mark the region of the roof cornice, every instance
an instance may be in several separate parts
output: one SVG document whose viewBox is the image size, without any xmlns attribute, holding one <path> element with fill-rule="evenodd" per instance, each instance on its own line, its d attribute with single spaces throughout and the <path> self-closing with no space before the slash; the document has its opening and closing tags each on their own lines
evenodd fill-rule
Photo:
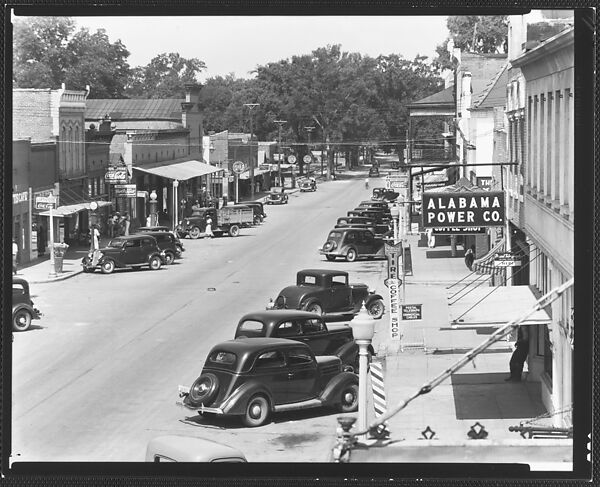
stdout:
<svg viewBox="0 0 600 487">
<path fill-rule="evenodd" d="M 544 57 L 549 54 L 553 53 L 574 44 L 574 28 L 572 27 L 566 29 L 553 37 L 549 38 L 538 46 L 531 50 L 512 60 L 511 63 L 512 67 L 520 67 L 536 61 Z"/>
</svg>

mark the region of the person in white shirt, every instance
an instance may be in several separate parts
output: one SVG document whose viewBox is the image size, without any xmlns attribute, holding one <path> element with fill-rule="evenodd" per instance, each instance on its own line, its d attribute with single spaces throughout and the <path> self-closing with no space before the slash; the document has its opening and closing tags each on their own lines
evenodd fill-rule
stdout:
<svg viewBox="0 0 600 487">
<path fill-rule="evenodd" d="M 15 239 L 13 239 L 12 246 L 12 256 L 13 270 L 13 274 L 17 274 L 17 258 L 19 249 Z"/>
</svg>

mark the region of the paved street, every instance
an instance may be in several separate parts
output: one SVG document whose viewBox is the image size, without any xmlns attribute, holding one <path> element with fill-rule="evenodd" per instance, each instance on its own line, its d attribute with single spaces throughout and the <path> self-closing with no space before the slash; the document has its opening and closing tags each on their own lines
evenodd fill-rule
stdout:
<svg viewBox="0 0 600 487">
<path fill-rule="evenodd" d="M 163 433 L 197 434 L 228 443 L 245 451 L 251 461 L 322 461 L 335 432 L 335 412 L 314 411 L 277 415 L 273 424 L 250 431 L 235 421 L 181 423 L 190 412 L 175 405 L 178 384 L 190 385 L 199 374 L 207 353 L 214 344 L 233 337 L 234 328 L 243 313 L 261 309 L 284 286 L 294 283 L 296 270 L 307 267 L 334 267 L 351 271 L 352 280 L 374 285 L 383 261 L 369 261 L 328 263 L 316 252 L 337 217 L 368 196 L 361 179 L 349 179 L 320 185 L 316 193 L 294 193 L 288 205 L 266 207 L 268 217 L 262 226 L 243 230 L 238 238 L 185 240 L 184 260 L 158 271 L 118 271 L 111 275 L 81 274 L 65 281 L 33 285 L 34 302 L 45 313 L 30 332 L 15 334 L 13 362 L 13 456 L 14 460 L 53 461 L 142 461 L 147 440 Z"/>
</svg>

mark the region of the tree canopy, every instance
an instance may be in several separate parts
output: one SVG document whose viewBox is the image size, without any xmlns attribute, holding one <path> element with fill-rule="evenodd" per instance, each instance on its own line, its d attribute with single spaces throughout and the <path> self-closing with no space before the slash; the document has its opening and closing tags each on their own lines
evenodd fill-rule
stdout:
<svg viewBox="0 0 600 487">
<path fill-rule="evenodd" d="M 450 38 L 454 40 L 454 45 L 464 51 L 480 53 L 506 53 L 508 49 L 507 39 L 508 33 L 508 23 L 507 16 L 449 16 L 447 19 L 447 27 L 450 34 L 444 43 L 437 46 L 436 51 L 438 56 L 434 59 L 434 63 L 439 69 L 450 68 L 451 66 L 450 56 L 447 50 L 447 43 Z"/>
</svg>

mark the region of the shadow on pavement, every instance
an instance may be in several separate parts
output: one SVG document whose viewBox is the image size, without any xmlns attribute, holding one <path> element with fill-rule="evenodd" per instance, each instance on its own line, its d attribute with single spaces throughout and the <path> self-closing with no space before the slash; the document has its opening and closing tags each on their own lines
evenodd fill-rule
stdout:
<svg viewBox="0 0 600 487">
<path fill-rule="evenodd" d="M 541 384 L 537 382 L 504 382 L 509 372 L 504 373 L 458 374 L 453 375 L 451 379 L 456 415 L 457 420 L 513 419 L 533 418 L 547 412 L 541 400 Z"/>
</svg>

